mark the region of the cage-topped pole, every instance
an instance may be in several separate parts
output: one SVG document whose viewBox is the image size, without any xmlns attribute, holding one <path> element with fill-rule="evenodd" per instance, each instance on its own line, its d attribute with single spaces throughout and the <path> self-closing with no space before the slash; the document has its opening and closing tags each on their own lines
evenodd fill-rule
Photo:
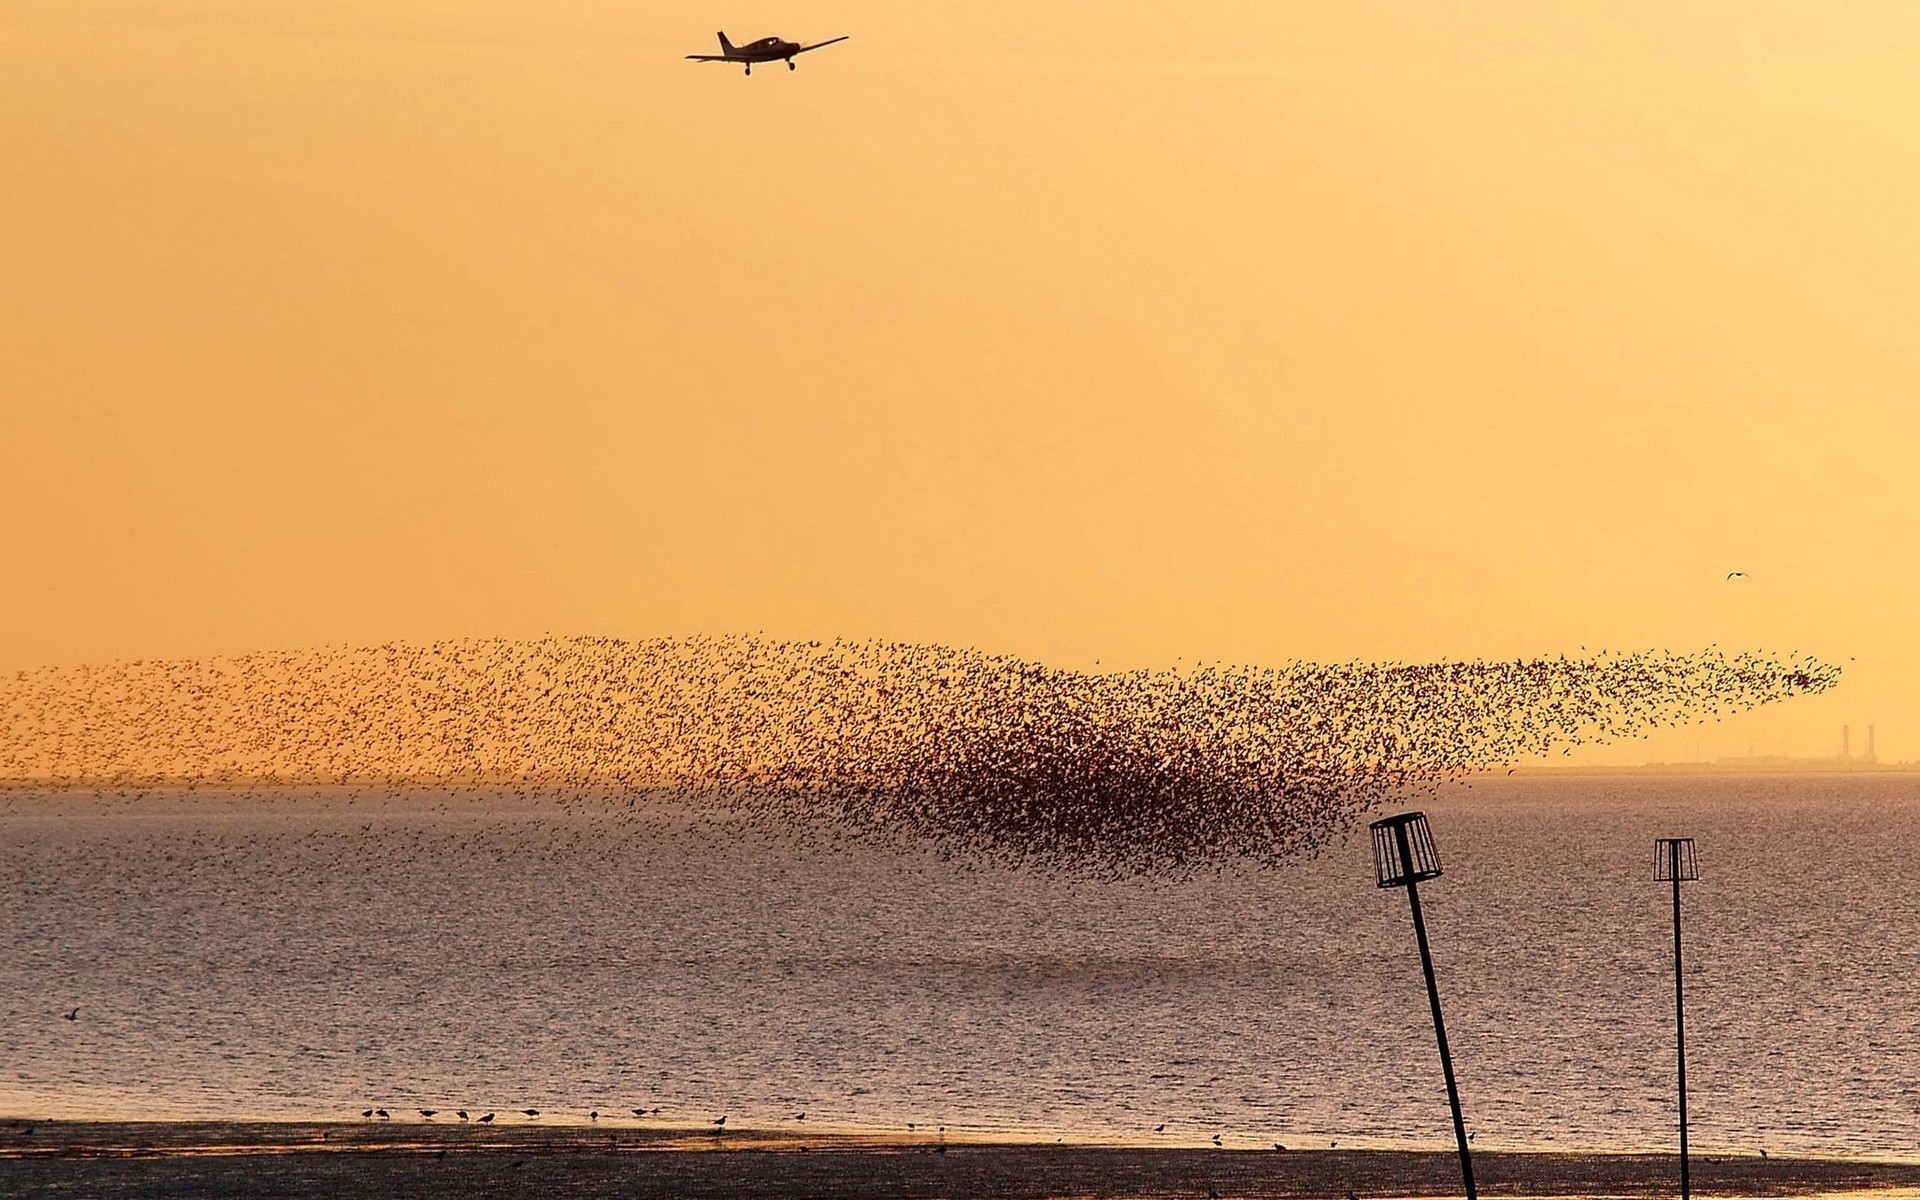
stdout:
<svg viewBox="0 0 1920 1200">
<path fill-rule="evenodd" d="M 1678 1097 L 1679 1120 L 1681 1200 L 1690 1200 L 1690 1163 L 1689 1158 L 1683 988 L 1680 884 L 1684 881 L 1694 881 L 1699 878 L 1693 840 L 1689 838 L 1660 838 L 1655 840 L 1655 882 L 1671 882 L 1672 894 Z"/>
<path fill-rule="evenodd" d="M 1371 828 L 1378 886 L 1382 888 L 1403 887 L 1407 890 L 1445 1081 L 1467 1200 L 1477 1200 L 1469 1143 L 1448 1044 L 1434 970 L 1417 889 L 1418 881 L 1440 877 L 1442 870 L 1424 813 L 1415 810 L 1371 823 Z"/>
</svg>

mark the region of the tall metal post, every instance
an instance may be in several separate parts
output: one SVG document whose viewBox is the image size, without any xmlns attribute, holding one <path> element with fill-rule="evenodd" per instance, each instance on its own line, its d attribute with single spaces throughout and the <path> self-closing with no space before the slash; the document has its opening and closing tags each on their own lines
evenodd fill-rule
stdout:
<svg viewBox="0 0 1920 1200">
<path fill-rule="evenodd" d="M 1680 1155 L 1680 1200 L 1689 1200 L 1691 1192 L 1684 1017 L 1684 983 L 1681 911 L 1681 882 L 1699 879 L 1692 838 L 1657 838 L 1656 845 L 1654 881 L 1670 881 L 1672 890 L 1674 978 Z"/>
<path fill-rule="evenodd" d="M 1689 1159 L 1684 1014 L 1680 886 L 1682 873 L 1678 867 L 1679 846 L 1670 842 L 1669 851 L 1674 860 L 1672 865 L 1673 943 L 1674 950 L 1680 1154 L 1681 1200 L 1690 1200 L 1690 1163 Z"/>
<path fill-rule="evenodd" d="M 1406 887 L 1447 1091 L 1466 1199 L 1477 1200 L 1470 1147 L 1448 1042 L 1417 884 L 1443 875 L 1439 859 L 1424 813 L 1413 811 L 1377 820 L 1370 825 L 1378 886 L 1382 888 Z"/>
<path fill-rule="evenodd" d="M 1449 1102 L 1467 1200 L 1478 1200 L 1471 1159 L 1470 1146 L 1465 1128 L 1461 1103 L 1447 1039 L 1434 970 L 1417 889 L 1417 881 L 1408 880 L 1407 889 Z M 1399 825 L 1394 830 L 1402 862 L 1412 862 L 1405 825 Z"/>
</svg>

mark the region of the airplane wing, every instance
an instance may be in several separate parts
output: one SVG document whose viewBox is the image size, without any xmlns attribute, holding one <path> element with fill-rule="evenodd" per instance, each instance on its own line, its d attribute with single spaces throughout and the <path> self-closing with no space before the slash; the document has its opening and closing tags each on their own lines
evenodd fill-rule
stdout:
<svg viewBox="0 0 1920 1200">
<path fill-rule="evenodd" d="M 848 40 L 851 35 L 846 35 L 802 47 L 794 53 L 802 53 Z"/>
<path fill-rule="evenodd" d="M 735 61 L 727 55 L 689 55 L 685 57 L 691 61 L 724 61 Z"/>
</svg>

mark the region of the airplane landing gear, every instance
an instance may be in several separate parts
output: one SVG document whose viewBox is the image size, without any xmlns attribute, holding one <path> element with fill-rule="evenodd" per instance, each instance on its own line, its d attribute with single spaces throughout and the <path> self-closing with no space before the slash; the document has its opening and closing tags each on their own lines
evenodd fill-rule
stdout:
<svg viewBox="0 0 1920 1200">
<path fill-rule="evenodd" d="M 790 71 L 796 70 L 796 64 L 790 59 L 786 61 Z"/>
<path fill-rule="evenodd" d="M 751 73 L 751 66 L 749 63 L 745 68 L 745 75 L 750 77 Z"/>
</svg>

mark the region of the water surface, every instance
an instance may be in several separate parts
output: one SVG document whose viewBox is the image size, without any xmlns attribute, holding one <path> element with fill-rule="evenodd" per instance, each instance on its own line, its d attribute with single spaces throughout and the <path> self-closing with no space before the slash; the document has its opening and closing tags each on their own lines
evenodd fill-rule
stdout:
<svg viewBox="0 0 1920 1200">
<path fill-rule="evenodd" d="M 102 1117 L 351 1116 L 366 1107 L 543 1111 L 543 1122 L 659 1107 L 649 1121 L 806 1125 L 1121 1139 L 1151 1144 L 1444 1146 L 1451 1133 L 1404 895 L 1374 888 L 1365 836 L 1287 869 L 1107 885 L 862 848 L 806 853 L 673 815 L 614 823 L 599 808 L 525 804 L 507 795 L 259 796 L 156 795 L 132 803 L 15 795 L 0 802 L 0 1112 Z M 1664 1149 L 1674 1141 L 1670 895 L 1650 880 L 1653 836 L 1695 836 L 1705 878 L 1685 890 L 1693 1141 L 1704 1152 L 1920 1155 L 1919 776 L 1518 778 L 1484 782 L 1427 804 L 1447 874 L 1422 889 L 1470 1127 L 1484 1147 Z"/>
</svg>

